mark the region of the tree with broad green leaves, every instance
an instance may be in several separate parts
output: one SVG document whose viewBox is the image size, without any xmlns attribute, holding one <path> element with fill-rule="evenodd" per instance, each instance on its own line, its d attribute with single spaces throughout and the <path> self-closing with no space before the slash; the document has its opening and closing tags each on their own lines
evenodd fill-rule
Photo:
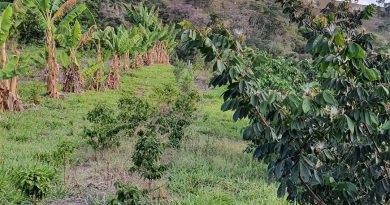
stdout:
<svg viewBox="0 0 390 205">
<path fill-rule="evenodd" d="M 372 47 L 373 35 L 361 29 L 363 21 L 372 17 L 375 12 L 375 6 L 369 6 L 360 11 L 350 9 L 349 2 L 337 3 L 331 2 L 317 15 L 313 14 L 309 6 L 298 0 L 278 0 L 292 21 L 298 24 L 308 41 L 306 51 L 313 55 L 312 69 L 316 71 L 302 78 L 303 82 L 291 82 L 295 90 L 262 82 L 269 77 L 264 76 L 260 79 L 258 69 L 263 63 L 263 57 L 256 51 L 242 45 L 242 36 L 235 36 L 223 27 L 219 26 L 207 29 L 197 29 L 188 24 L 182 24 L 187 28 L 181 36 L 186 48 L 196 48 L 205 55 L 206 62 L 214 62 L 215 77 L 211 81 L 212 86 L 227 86 L 222 107 L 223 111 L 234 110 L 233 120 L 248 118 L 250 123 L 243 133 L 244 139 L 252 142 L 247 151 L 252 152 L 254 157 L 268 163 L 268 173 L 271 179 L 277 180 L 280 184 L 277 192 L 280 197 L 287 195 L 288 200 L 302 204 L 387 204 L 390 199 L 390 152 L 389 146 L 390 122 L 390 79 L 390 57 L 374 53 Z M 271 73 L 270 77 L 284 73 Z"/>
</svg>

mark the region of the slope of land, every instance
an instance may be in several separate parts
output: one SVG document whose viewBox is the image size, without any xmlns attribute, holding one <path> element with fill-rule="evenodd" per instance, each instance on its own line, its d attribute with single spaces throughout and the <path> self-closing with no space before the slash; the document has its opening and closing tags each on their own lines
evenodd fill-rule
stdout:
<svg viewBox="0 0 390 205">
<path fill-rule="evenodd" d="M 115 191 L 114 182 L 130 183 L 143 188 L 145 183 L 139 176 L 129 174 L 128 170 L 132 165 L 131 157 L 135 138 L 122 135 L 121 146 L 106 153 L 102 156 L 97 156 L 82 137 L 83 128 L 88 124 L 83 118 L 96 104 L 104 104 L 115 109 L 118 98 L 125 96 L 135 96 L 145 98 L 152 104 L 157 101 L 153 96 L 153 90 L 165 84 L 175 84 L 172 68 L 168 66 L 153 66 L 133 71 L 122 78 L 122 88 L 118 91 L 108 91 L 103 93 L 89 91 L 82 94 L 66 94 L 64 100 L 55 100 L 43 98 L 41 104 L 36 106 L 31 106 L 21 113 L 4 113 L 0 115 L 0 204 L 10 204 L 26 202 L 26 200 L 14 186 L 13 173 L 21 167 L 36 166 L 54 170 L 56 178 L 47 198 L 42 204 L 103 204 Z M 276 186 L 268 183 L 266 175 L 266 167 L 242 152 L 247 145 L 241 139 L 240 134 L 246 122 L 233 123 L 231 119 L 231 113 L 223 113 L 219 110 L 222 100 L 220 99 L 221 89 L 207 91 L 203 94 L 200 106 L 199 118 L 186 131 L 187 138 L 180 150 L 172 150 L 164 158 L 172 164 L 163 179 L 157 183 L 162 186 L 163 201 L 153 203 L 166 204 L 286 204 L 285 200 L 276 198 Z M 38 157 L 54 152 L 59 144 L 64 141 L 73 142 L 77 148 L 75 155 L 71 158 L 64 175 L 63 167 L 56 167 Z M 26 103 L 32 99 L 31 93 L 44 94 L 44 83 L 33 81 L 25 81 L 20 86 L 21 96 Z"/>
</svg>

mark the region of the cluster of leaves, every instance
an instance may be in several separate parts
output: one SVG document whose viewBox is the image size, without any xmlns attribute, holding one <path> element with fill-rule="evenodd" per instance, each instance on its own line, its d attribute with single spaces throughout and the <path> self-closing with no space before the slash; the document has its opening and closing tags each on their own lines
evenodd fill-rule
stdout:
<svg viewBox="0 0 390 205">
<path fill-rule="evenodd" d="M 42 199 L 48 192 L 50 190 L 51 184 L 54 178 L 54 174 L 52 171 L 45 168 L 35 167 L 29 168 L 23 168 L 17 171 L 14 176 L 16 187 L 22 191 L 26 196 L 31 198 L 34 203 L 38 200 Z"/>
<path fill-rule="evenodd" d="M 184 139 L 185 133 L 184 135 L 185 128 L 187 128 L 195 118 L 194 114 L 197 108 L 197 105 L 200 99 L 199 93 L 195 90 L 192 90 L 185 94 L 179 95 L 175 102 L 171 111 L 166 113 L 161 113 L 156 122 L 159 126 L 159 131 L 162 135 L 166 135 L 169 140 L 170 146 L 177 148 L 180 147 L 183 137 Z"/>
<path fill-rule="evenodd" d="M 243 139 L 253 141 L 252 151 L 255 157 L 268 163 L 269 176 L 279 181 L 278 195 L 283 196 L 288 192 L 288 199 L 303 204 L 383 204 L 389 201 L 390 180 L 389 171 L 389 110 L 388 61 L 384 57 L 370 54 L 372 36 L 359 30 L 362 20 L 372 17 L 375 6 L 368 6 L 362 11 L 350 11 L 348 1 L 337 5 L 330 3 L 317 19 L 300 0 L 282 0 L 282 4 L 292 21 L 299 23 L 309 41 L 305 49 L 314 56 L 313 72 L 298 71 L 305 75 L 297 75 L 298 81 L 292 79 L 290 87 L 287 92 L 283 85 L 264 83 L 268 77 L 272 79 L 279 69 L 271 69 L 276 72 L 258 79 L 255 69 L 265 63 L 256 60 L 256 52 L 242 46 L 239 38 L 232 35 L 226 29 L 219 27 L 213 32 L 189 27 L 182 35 L 186 48 L 198 48 L 205 56 L 207 61 L 215 62 L 214 70 L 216 74 L 211 83 L 212 86 L 229 85 L 223 96 L 225 101 L 221 109 L 234 111 L 234 120 L 249 118 L 250 124 L 243 133 Z M 317 81 L 314 85 L 310 79 Z"/>
<path fill-rule="evenodd" d="M 123 98 L 119 100 L 118 107 L 120 111 L 120 112 L 117 118 L 120 123 L 122 127 L 122 129 L 125 129 L 128 135 L 129 136 L 133 136 L 135 133 L 136 129 L 142 125 L 146 122 L 152 117 L 155 112 L 155 109 L 148 103 L 140 99 L 134 98 Z"/>
<path fill-rule="evenodd" d="M 76 147 L 73 142 L 65 141 L 64 141 L 59 144 L 58 144 L 56 148 L 53 152 L 45 153 L 38 153 L 33 157 L 35 158 L 43 162 L 44 162 L 57 166 L 64 164 L 66 160 L 69 160 L 72 156 L 76 148 Z"/>
<path fill-rule="evenodd" d="M 87 120 L 91 123 L 91 127 L 84 129 L 84 137 L 87 138 L 89 144 L 96 150 L 103 150 L 108 149 L 115 146 L 119 146 L 119 140 L 118 135 L 119 131 L 116 127 L 116 119 L 114 114 L 115 112 L 106 105 L 97 105 L 94 109 L 87 114 Z"/>
<path fill-rule="evenodd" d="M 141 135 L 135 146 L 135 150 L 133 154 L 132 158 L 134 165 L 130 170 L 132 172 L 136 171 L 136 172 L 140 173 L 142 177 L 149 180 L 153 180 L 160 179 L 167 168 L 166 166 L 160 164 L 160 160 L 164 150 L 164 145 L 158 137 L 157 127 L 152 124 L 147 126 L 137 134 Z"/>
<path fill-rule="evenodd" d="M 116 194 L 115 198 L 111 199 L 109 203 L 111 205 L 139 205 L 142 198 L 145 194 L 145 193 L 137 188 L 137 187 L 130 185 L 116 183 L 115 185 L 117 192 L 116 190 Z"/>
<path fill-rule="evenodd" d="M 173 51 L 173 50 L 177 44 L 176 37 L 180 30 L 176 29 L 175 24 L 163 24 L 159 18 L 158 10 L 155 6 L 151 6 L 151 8 L 148 8 L 141 3 L 137 6 L 126 7 L 128 12 L 128 17 L 131 23 L 141 28 L 143 32 L 143 37 L 142 44 L 145 49 L 144 52 L 155 46 L 158 42 L 165 45 L 169 53 Z"/>
<path fill-rule="evenodd" d="M 129 136 L 134 136 L 137 130 L 150 120 L 156 110 L 148 103 L 141 99 L 135 98 L 121 98 L 118 103 L 119 112 L 116 116 L 116 112 L 107 105 L 100 104 L 87 114 L 87 119 L 91 124 L 91 126 L 84 129 L 84 137 L 87 138 L 89 144 L 96 150 L 105 150 L 119 145 L 120 136 L 119 134 L 122 130 Z"/>
</svg>

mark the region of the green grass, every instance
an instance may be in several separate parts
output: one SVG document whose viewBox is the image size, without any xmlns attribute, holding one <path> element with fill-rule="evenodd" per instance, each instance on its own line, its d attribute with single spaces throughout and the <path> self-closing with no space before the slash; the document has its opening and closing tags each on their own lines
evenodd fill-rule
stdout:
<svg viewBox="0 0 390 205">
<path fill-rule="evenodd" d="M 87 198 L 91 202 L 103 203 L 105 198 L 94 189 L 87 188 L 88 183 L 101 182 L 102 175 L 108 174 L 103 170 L 109 170 L 111 175 L 120 174 L 126 175 L 128 169 L 131 165 L 131 154 L 135 139 L 122 138 L 122 146 L 110 152 L 99 163 L 93 160 L 93 152 L 88 147 L 82 137 L 82 132 L 87 123 L 84 119 L 86 113 L 100 103 L 115 108 L 118 99 L 124 96 L 136 96 L 145 98 L 152 104 L 156 103 L 153 93 L 154 89 L 169 84 L 175 84 L 172 68 L 165 66 L 155 66 L 132 71 L 129 75 L 122 76 L 122 89 L 116 91 L 96 92 L 90 91 L 80 94 L 66 94 L 64 99 L 54 100 L 43 97 L 42 104 L 38 106 L 28 105 L 26 110 L 20 113 L 0 113 L 0 204 L 10 204 L 27 201 L 14 186 L 12 176 L 15 170 L 20 167 L 33 166 L 42 166 L 54 169 L 51 165 L 37 160 L 35 156 L 39 153 L 49 153 L 55 150 L 57 145 L 64 141 L 72 141 L 78 148 L 70 170 L 77 177 L 75 181 L 66 185 L 62 184 L 62 169 L 57 169 L 57 178 L 52 189 L 47 197 L 47 201 L 67 200 L 69 202 L 76 197 Z M 247 121 L 233 122 L 231 119 L 232 113 L 228 112 L 224 113 L 220 111 L 222 88 L 209 91 L 203 95 L 199 111 L 199 117 L 188 129 L 186 134 L 188 138 L 180 149 L 172 152 L 169 158 L 172 165 L 162 182 L 166 186 L 169 197 L 168 201 L 173 204 L 285 204 L 285 200 L 276 198 L 276 186 L 267 182 L 265 165 L 254 161 L 249 155 L 242 153 L 246 145 L 240 138 L 241 132 Z M 20 93 L 22 98 L 27 104 L 34 89 L 40 94 L 44 93 L 44 83 L 32 81 L 25 81 L 20 84 Z M 127 176 L 121 177 L 112 176 L 113 180 L 128 180 L 133 183 L 133 178 Z M 106 187 L 113 187 L 109 183 Z M 110 193 L 114 190 L 109 189 Z"/>
</svg>

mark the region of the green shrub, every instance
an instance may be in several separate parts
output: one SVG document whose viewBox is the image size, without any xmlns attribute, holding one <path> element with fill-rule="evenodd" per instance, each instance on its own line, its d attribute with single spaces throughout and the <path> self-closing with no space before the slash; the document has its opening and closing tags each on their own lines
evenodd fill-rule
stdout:
<svg viewBox="0 0 390 205">
<path fill-rule="evenodd" d="M 170 108 L 171 105 L 175 100 L 179 92 L 179 91 L 175 85 L 171 84 L 163 84 L 163 86 L 161 87 L 156 87 L 152 96 L 156 98 L 163 112 Z"/>
<path fill-rule="evenodd" d="M 194 90 L 187 93 L 182 93 L 176 100 L 173 108 L 171 112 L 167 113 L 162 113 L 158 118 L 156 122 L 159 126 L 159 130 L 160 134 L 168 136 L 170 146 L 178 148 L 185 134 L 184 132 L 185 128 L 189 126 L 194 119 L 194 114 L 196 110 L 198 101 L 199 103 L 200 97 L 198 91 Z"/>
<path fill-rule="evenodd" d="M 160 179 L 166 169 L 166 167 L 160 164 L 160 160 L 164 149 L 164 145 L 158 138 L 158 134 L 155 127 L 152 125 L 150 125 L 140 132 L 141 135 L 135 146 L 135 150 L 133 154 L 132 158 L 134 165 L 130 170 L 132 172 L 136 171 L 143 177 L 149 180 L 153 180 Z"/>
<path fill-rule="evenodd" d="M 87 115 L 87 119 L 91 124 L 91 126 L 87 128 L 84 128 L 84 136 L 88 141 L 89 144 L 96 150 L 105 150 L 119 145 L 118 129 L 116 129 L 117 123 L 115 116 L 114 111 L 105 105 L 98 105 L 91 111 Z"/>
<path fill-rule="evenodd" d="M 121 129 L 127 130 L 126 131 L 129 136 L 133 136 L 134 134 L 135 129 L 141 125 L 145 124 L 151 117 L 155 112 L 155 108 L 153 108 L 150 104 L 145 101 L 141 99 L 135 98 L 123 98 L 119 100 L 118 107 L 120 111 L 120 112 L 117 118 L 118 120 L 121 124 Z"/>
<path fill-rule="evenodd" d="M 145 194 L 144 192 L 140 190 L 136 187 L 132 185 L 115 183 L 115 186 L 117 191 L 116 192 L 116 196 L 112 199 L 110 200 L 109 204 L 112 205 L 139 205 L 142 198 Z"/>
<path fill-rule="evenodd" d="M 20 189 L 23 194 L 31 199 L 35 203 L 39 200 L 43 199 L 45 195 L 47 195 L 50 190 L 52 181 L 54 180 L 54 175 L 53 171 L 47 168 L 43 167 L 31 167 L 29 168 L 22 168 L 16 172 L 14 177 L 15 181 L 15 186 Z"/>
</svg>

